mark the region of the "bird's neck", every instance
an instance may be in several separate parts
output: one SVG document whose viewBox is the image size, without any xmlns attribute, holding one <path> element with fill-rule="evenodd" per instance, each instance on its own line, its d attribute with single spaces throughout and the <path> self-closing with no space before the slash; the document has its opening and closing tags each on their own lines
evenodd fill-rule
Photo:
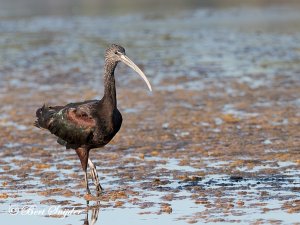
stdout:
<svg viewBox="0 0 300 225">
<path fill-rule="evenodd" d="M 111 106 L 115 107 L 117 106 L 116 93 L 115 83 L 114 72 L 117 65 L 117 62 L 105 61 L 104 72 L 104 81 L 105 85 L 104 94 L 104 100 L 108 102 Z"/>
</svg>

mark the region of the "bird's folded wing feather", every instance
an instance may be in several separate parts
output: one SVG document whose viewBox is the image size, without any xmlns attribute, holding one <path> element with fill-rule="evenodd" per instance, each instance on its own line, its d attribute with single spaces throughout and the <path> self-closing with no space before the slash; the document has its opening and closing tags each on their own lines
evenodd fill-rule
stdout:
<svg viewBox="0 0 300 225">
<path fill-rule="evenodd" d="M 93 118 L 93 114 L 91 105 L 92 103 L 86 103 L 84 104 L 70 104 L 63 107 L 50 107 L 42 109 L 42 110 L 46 111 L 41 113 L 41 116 L 45 115 L 43 119 L 45 119 L 47 125 L 45 128 L 55 135 L 69 144 L 77 144 L 75 145 L 85 144 L 89 142 L 89 140 L 93 138 L 93 132 L 95 128 L 96 124 L 95 118 Z"/>
</svg>

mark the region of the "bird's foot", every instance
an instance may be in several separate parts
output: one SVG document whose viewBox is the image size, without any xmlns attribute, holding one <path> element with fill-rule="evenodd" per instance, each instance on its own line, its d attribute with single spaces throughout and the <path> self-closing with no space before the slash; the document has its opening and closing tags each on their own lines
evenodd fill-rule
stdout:
<svg viewBox="0 0 300 225">
<path fill-rule="evenodd" d="M 103 191 L 103 189 L 100 184 L 99 182 L 97 186 L 96 184 L 96 193 L 97 197 L 99 197 Z"/>
</svg>

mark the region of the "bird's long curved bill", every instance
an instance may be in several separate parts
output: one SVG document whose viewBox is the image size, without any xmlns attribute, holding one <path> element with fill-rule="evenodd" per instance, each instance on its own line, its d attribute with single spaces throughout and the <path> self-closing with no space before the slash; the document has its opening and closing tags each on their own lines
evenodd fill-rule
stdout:
<svg viewBox="0 0 300 225">
<path fill-rule="evenodd" d="M 123 62 L 139 74 L 143 79 L 146 83 L 150 91 L 152 91 L 152 88 L 150 83 L 145 74 L 141 71 L 139 67 L 125 55 L 121 55 L 121 61 Z"/>
</svg>

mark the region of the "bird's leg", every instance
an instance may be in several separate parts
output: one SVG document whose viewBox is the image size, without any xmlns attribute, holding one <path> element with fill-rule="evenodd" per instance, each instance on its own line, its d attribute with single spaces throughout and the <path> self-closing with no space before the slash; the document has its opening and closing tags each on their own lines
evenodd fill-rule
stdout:
<svg viewBox="0 0 300 225">
<path fill-rule="evenodd" d="M 87 171 L 84 171 L 85 178 L 85 182 L 87 194 L 91 194 L 88 183 L 88 180 Z"/>
<path fill-rule="evenodd" d="M 90 168 L 90 172 L 94 183 L 96 187 L 97 195 L 99 195 L 102 191 L 103 189 L 101 185 L 100 184 L 98 175 L 96 170 L 96 166 L 94 164 L 91 160 L 92 159 L 88 158 L 88 163 Z"/>
<path fill-rule="evenodd" d="M 87 170 L 87 164 L 88 160 L 89 150 L 85 148 L 81 148 L 81 147 L 76 149 L 76 152 L 79 158 L 84 172 L 85 178 L 85 182 L 87 194 L 91 194 L 88 183 Z"/>
</svg>

